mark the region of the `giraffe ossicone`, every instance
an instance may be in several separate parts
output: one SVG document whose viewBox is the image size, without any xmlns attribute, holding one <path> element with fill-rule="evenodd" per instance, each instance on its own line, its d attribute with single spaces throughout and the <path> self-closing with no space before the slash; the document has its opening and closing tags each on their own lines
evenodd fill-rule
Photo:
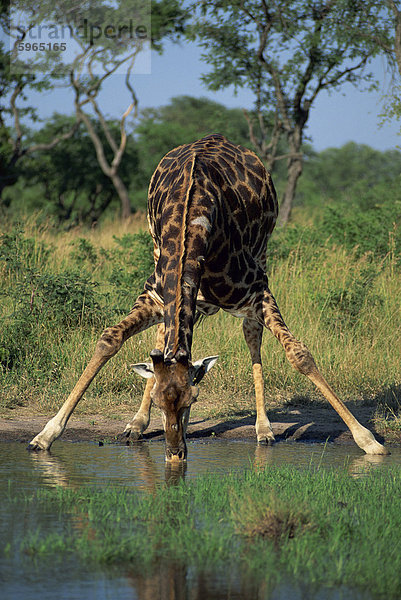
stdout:
<svg viewBox="0 0 401 600">
<path fill-rule="evenodd" d="M 307 347 L 295 338 L 286 325 L 270 290 L 266 273 L 266 246 L 277 219 L 278 208 L 275 190 L 270 176 L 257 156 L 250 150 L 232 143 L 219 134 L 212 134 L 193 143 L 180 146 L 170 151 L 159 163 L 150 182 L 148 198 L 148 222 L 154 245 L 155 268 L 129 314 L 118 324 L 104 331 L 84 372 L 59 412 L 29 444 L 31 450 L 47 450 L 62 433 L 74 409 L 95 376 L 108 360 L 115 355 L 127 339 L 153 325 L 157 325 L 156 349 L 151 354 L 152 362 L 134 366 L 135 370 L 148 379 L 140 407 L 133 419 L 125 428 L 124 435 L 137 440 L 148 427 L 152 402 L 161 409 L 165 432 L 167 461 L 184 461 L 187 453 L 185 438 L 191 406 L 197 397 L 197 385 L 218 359 L 214 356 L 192 363 L 191 353 L 194 324 L 199 317 L 212 315 L 221 309 L 243 319 L 243 332 L 251 357 L 256 399 L 256 431 L 258 442 L 273 443 L 274 434 L 266 413 L 261 358 L 262 331 L 267 328 L 280 342 L 290 363 L 314 383 L 348 426 L 357 444 L 368 454 L 388 454 L 388 450 L 376 440 L 371 432 L 361 425 L 330 387 L 319 371 Z"/>
</svg>

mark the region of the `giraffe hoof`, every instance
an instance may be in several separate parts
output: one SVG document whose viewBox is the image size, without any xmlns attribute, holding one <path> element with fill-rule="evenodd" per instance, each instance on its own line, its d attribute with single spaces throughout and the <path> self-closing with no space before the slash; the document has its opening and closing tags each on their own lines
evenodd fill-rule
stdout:
<svg viewBox="0 0 401 600">
<path fill-rule="evenodd" d="M 126 428 L 123 432 L 117 435 L 117 441 L 120 443 L 124 444 L 129 445 L 131 441 L 133 442 L 137 441 L 142 437 L 142 433 L 138 431 L 131 430 Z"/>
<path fill-rule="evenodd" d="M 133 442 L 140 440 L 143 436 L 142 437 L 142 432 L 138 431 L 131 431 L 130 437 L 131 441 L 135 441 Z"/>
<path fill-rule="evenodd" d="M 36 442 L 30 442 L 27 447 L 27 450 L 30 452 L 40 452 L 45 450 Z"/>
<path fill-rule="evenodd" d="M 378 442 L 375 442 L 375 444 L 372 443 L 368 445 L 363 448 L 367 455 L 386 456 L 390 455 L 391 453 L 387 448 Z"/>
<path fill-rule="evenodd" d="M 364 427 L 360 426 L 357 431 L 352 434 L 357 445 L 369 455 L 388 455 L 390 454 L 389 450 L 377 441 L 371 431 L 370 431 Z"/>
<path fill-rule="evenodd" d="M 264 445 L 271 446 L 275 443 L 275 439 L 274 436 L 261 434 L 262 435 L 258 435 L 257 442 L 258 440 L 258 444 Z"/>
</svg>

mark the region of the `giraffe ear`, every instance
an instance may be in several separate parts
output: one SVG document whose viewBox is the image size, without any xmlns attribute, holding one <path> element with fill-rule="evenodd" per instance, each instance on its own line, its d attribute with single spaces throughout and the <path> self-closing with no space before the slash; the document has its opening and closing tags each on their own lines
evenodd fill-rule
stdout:
<svg viewBox="0 0 401 600">
<path fill-rule="evenodd" d="M 154 376 L 154 372 L 152 363 L 139 363 L 137 364 L 131 364 L 130 366 L 133 371 L 145 378 L 150 378 Z"/>
<path fill-rule="evenodd" d="M 193 363 L 192 368 L 192 372 L 193 376 L 192 385 L 197 385 L 201 381 L 204 376 L 214 365 L 217 361 L 219 357 L 217 356 L 211 356 L 200 360 Z"/>
</svg>

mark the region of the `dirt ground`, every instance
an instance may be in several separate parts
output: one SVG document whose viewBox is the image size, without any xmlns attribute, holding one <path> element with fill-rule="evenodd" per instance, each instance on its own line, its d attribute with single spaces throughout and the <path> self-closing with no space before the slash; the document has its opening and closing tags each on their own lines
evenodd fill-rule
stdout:
<svg viewBox="0 0 401 600">
<path fill-rule="evenodd" d="M 330 406 L 293 406 L 281 409 L 274 409 L 268 412 L 277 441 L 284 439 L 321 442 L 330 441 L 343 444 L 353 443 L 352 437 L 348 429 Z M 68 441 L 122 442 L 118 438 L 127 423 L 132 417 L 132 413 L 122 412 L 118 417 L 113 418 L 98 414 L 84 414 L 72 415 L 64 432 L 60 439 Z M 188 439 L 204 438 L 247 439 L 256 439 L 254 425 L 255 417 L 231 417 L 215 419 L 203 419 L 193 412 L 188 428 Z M 16 441 L 27 443 L 40 431 L 52 415 L 34 415 L 31 408 L 17 408 L 3 412 L 0 418 L 0 441 Z M 374 407 L 351 407 L 352 411 L 361 423 L 372 431 L 380 442 L 395 444 L 401 443 L 401 437 L 388 434 L 381 435 L 375 429 L 372 419 L 374 411 Z M 154 409 L 148 430 L 144 433 L 144 439 L 163 438 L 162 422 L 158 412 Z"/>
</svg>

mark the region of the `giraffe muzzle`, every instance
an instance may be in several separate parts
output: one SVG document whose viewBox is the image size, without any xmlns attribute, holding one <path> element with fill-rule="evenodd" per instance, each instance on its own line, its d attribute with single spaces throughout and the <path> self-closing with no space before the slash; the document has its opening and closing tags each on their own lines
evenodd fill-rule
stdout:
<svg viewBox="0 0 401 600">
<path fill-rule="evenodd" d="M 181 445 L 177 448 L 166 445 L 166 462 L 179 462 L 186 461 L 187 454 L 187 450 L 186 445 Z"/>
</svg>

